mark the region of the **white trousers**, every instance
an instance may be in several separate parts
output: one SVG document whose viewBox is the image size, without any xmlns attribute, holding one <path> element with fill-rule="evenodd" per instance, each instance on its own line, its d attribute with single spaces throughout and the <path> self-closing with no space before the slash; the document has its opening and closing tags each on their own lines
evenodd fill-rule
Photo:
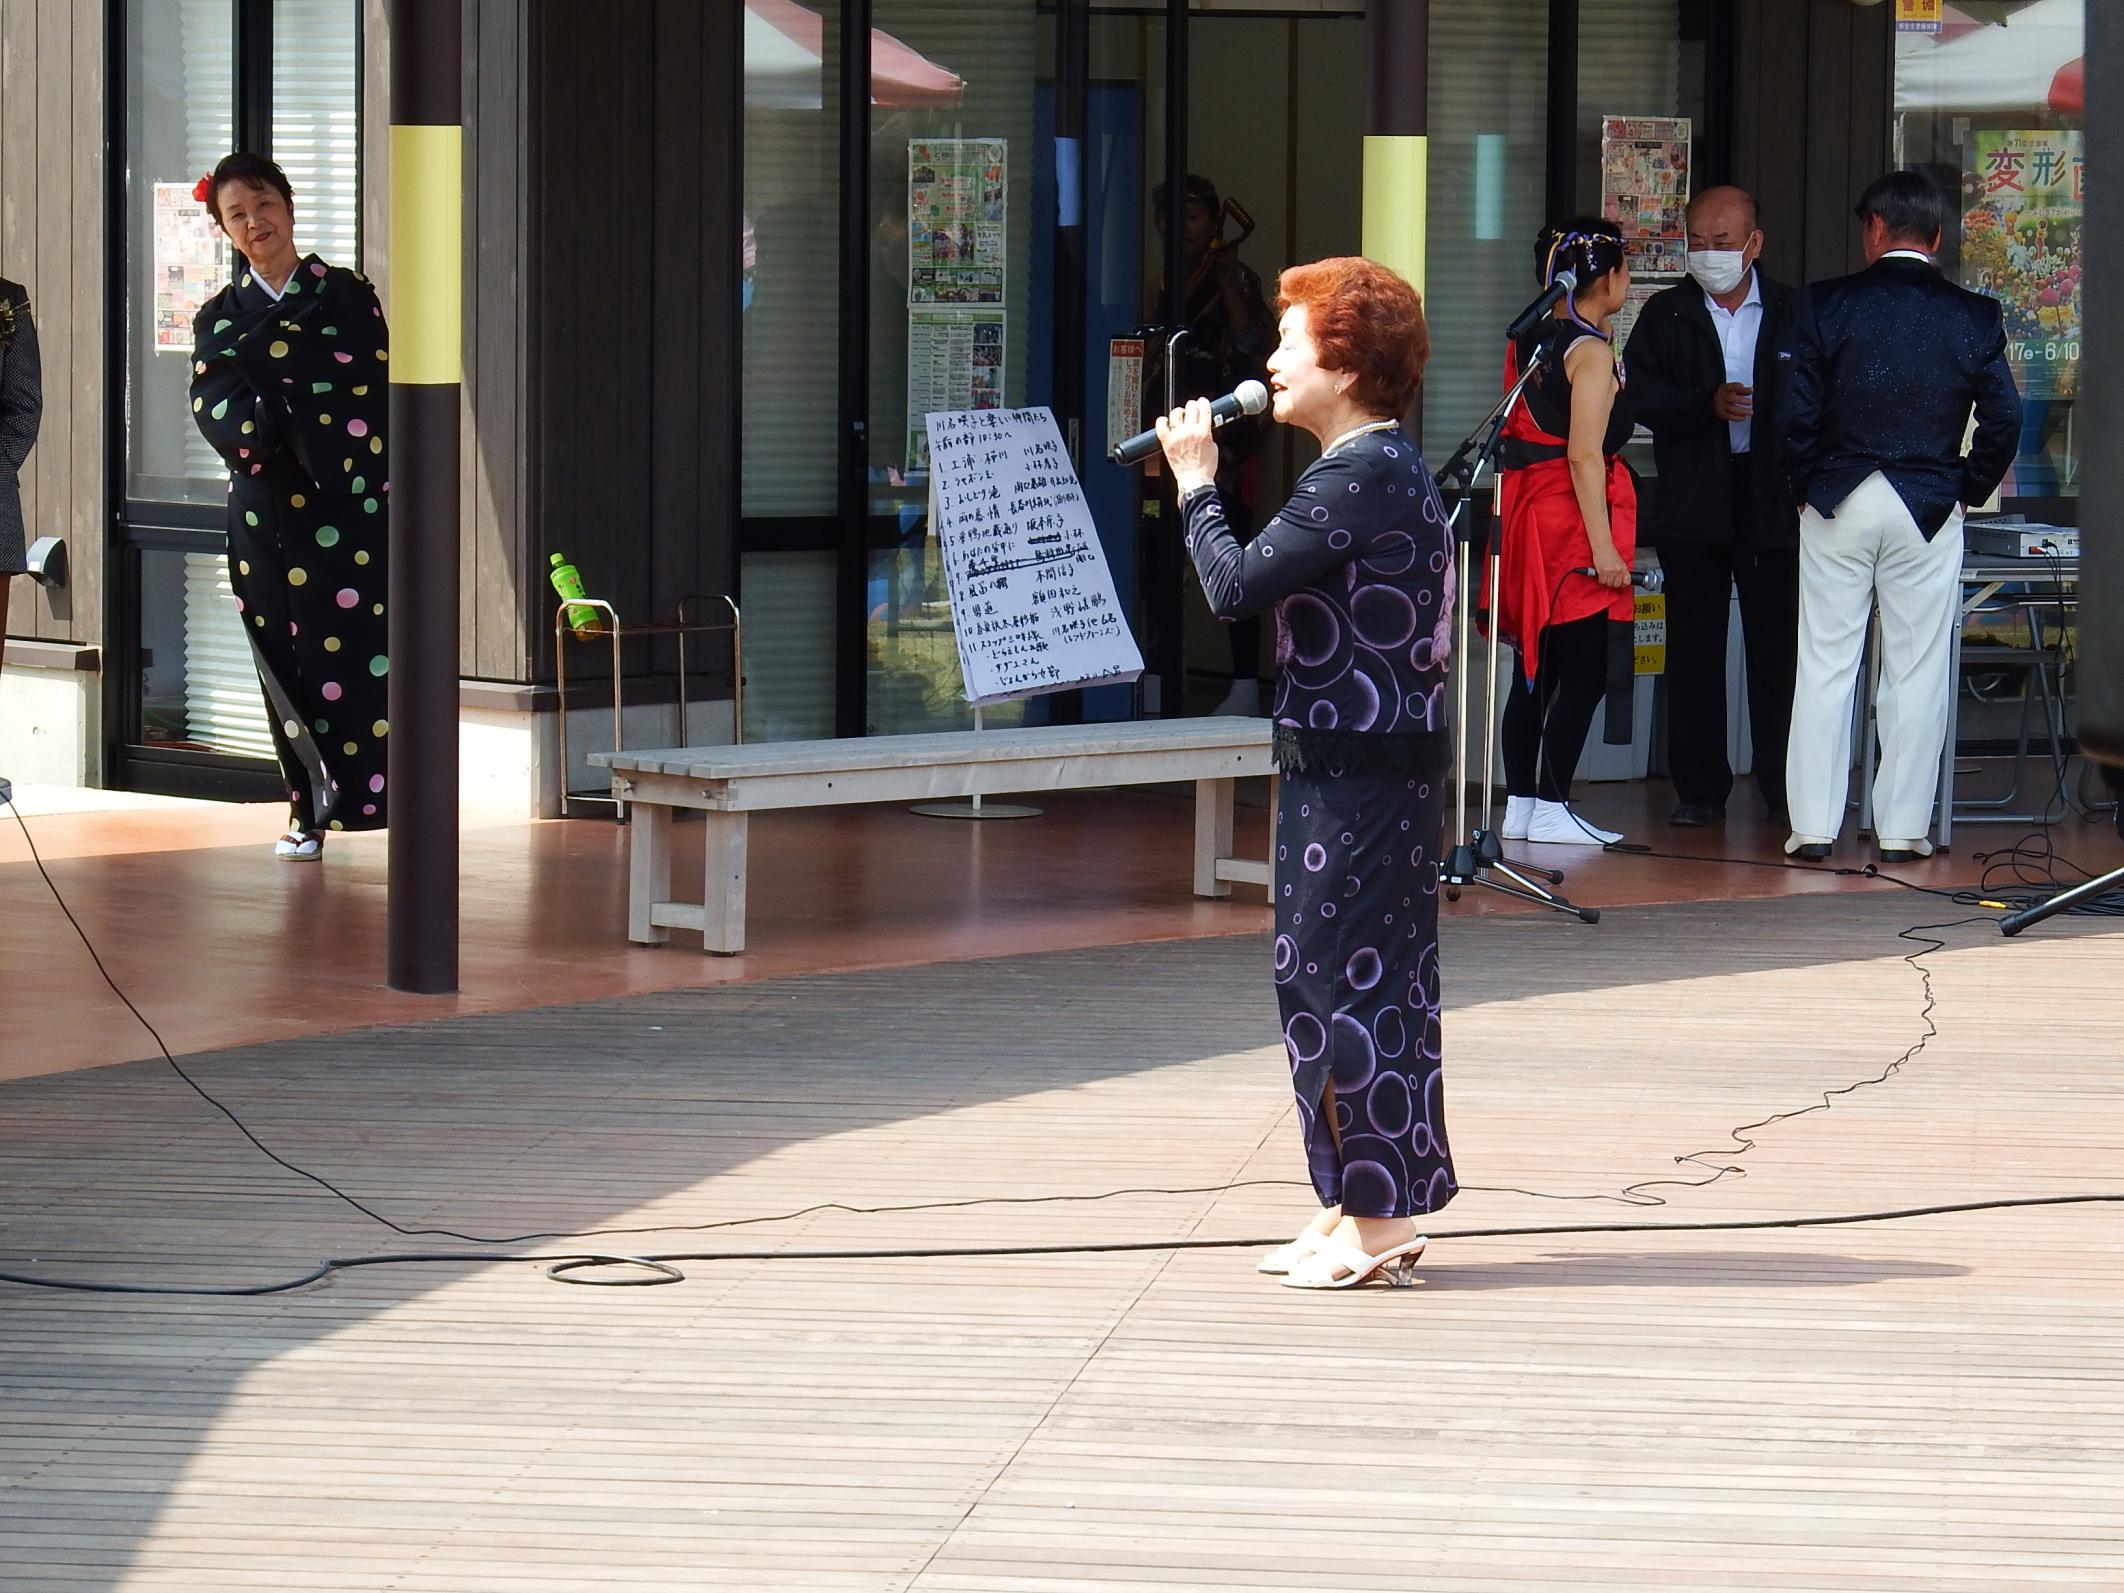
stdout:
<svg viewBox="0 0 2124 1593">
<path fill-rule="evenodd" d="M 1881 617 L 1881 668 L 1875 705 L 1882 752 L 1873 797 L 1876 836 L 1903 843 L 1929 836 L 1950 702 L 1952 629 L 1957 620 L 1963 547 L 1962 510 L 1958 507 L 1928 543 L 1890 483 L 1876 471 L 1826 519 L 1810 506 L 1801 513 L 1798 665 L 1787 761 L 1787 796 L 1794 833 L 1834 840 L 1841 829 L 1847 806 L 1854 696 L 1872 610 L 1877 600 Z"/>
</svg>

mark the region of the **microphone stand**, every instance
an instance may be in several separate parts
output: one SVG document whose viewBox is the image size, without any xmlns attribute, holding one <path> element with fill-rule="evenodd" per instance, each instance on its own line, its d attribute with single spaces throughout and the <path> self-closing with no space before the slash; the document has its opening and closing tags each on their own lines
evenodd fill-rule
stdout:
<svg viewBox="0 0 2124 1593">
<path fill-rule="evenodd" d="M 1516 899 L 1574 915 L 1587 924 L 1598 923 L 1599 909 L 1577 906 L 1547 887 L 1563 883 L 1562 872 L 1504 860 L 1497 834 L 1489 827 L 1494 804 L 1495 739 L 1498 721 L 1498 603 L 1503 525 L 1496 513 L 1486 549 L 1486 579 L 1491 621 L 1487 638 L 1481 804 L 1472 829 L 1467 824 L 1468 758 L 1468 681 L 1466 669 L 1472 625 L 1471 534 L 1462 525 L 1463 512 L 1487 473 L 1497 485 L 1494 463 L 1505 423 L 1535 371 L 1542 352 L 1538 347 L 1504 397 L 1465 440 L 1433 479 L 1440 490 L 1453 496 L 1447 525 L 1454 535 L 1459 561 L 1456 598 L 1454 835 L 1459 836 L 1440 866 L 1447 900 L 1459 900 L 1463 885 L 1478 885 Z"/>
<path fill-rule="evenodd" d="M 2124 868 L 2120 868 L 2057 893 L 2047 900 L 2012 914 L 2001 921 L 2001 932 L 2008 937 L 2017 936 L 2024 930 L 2058 913 L 2072 910 L 2084 902 L 2116 892 L 2124 892 Z"/>
</svg>

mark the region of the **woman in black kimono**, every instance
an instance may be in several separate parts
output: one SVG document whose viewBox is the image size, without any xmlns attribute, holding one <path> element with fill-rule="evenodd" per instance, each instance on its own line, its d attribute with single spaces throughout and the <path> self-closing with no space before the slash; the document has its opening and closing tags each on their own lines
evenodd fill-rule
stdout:
<svg viewBox="0 0 2124 1593">
<path fill-rule="evenodd" d="M 388 340 L 380 305 L 367 278 L 294 249 L 292 188 L 277 164 L 249 153 L 229 155 L 194 191 L 246 261 L 236 280 L 207 303 L 195 319 L 193 418 L 232 473 L 227 521 L 231 581 L 259 669 L 292 817 L 275 855 L 301 860 L 319 858 L 325 831 L 375 829 L 386 823 L 387 655 L 386 613 Z"/>
<path fill-rule="evenodd" d="M 1451 530 L 1416 444 L 1397 421 L 1413 399 L 1430 346 L 1419 299 L 1404 279 L 1369 260 L 1345 257 L 1293 268 L 1281 274 L 1281 342 L 1269 360 L 1274 419 L 1314 433 L 1324 452 L 1301 476 L 1290 501 L 1245 545 L 1232 533 L 1215 479 L 1218 459 L 1206 401 L 1195 400 L 1157 425 L 1181 495 L 1188 546 L 1215 614 L 1227 620 L 1275 609 L 1278 674 L 1272 743 L 1281 776 L 1272 885 L 1275 979 L 1309 1169 L 1324 1210 L 1298 1238 L 1265 1257 L 1259 1269 L 1300 1288 L 1345 1288 L 1380 1273 L 1400 1284 L 1424 1246 L 1414 1217 L 1441 1208 L 1457 1190 L 1446 1139 L 1442 1099 L 1437 901 L 1449 748 L 1445 700 L 1454 588 Z"/>
</svg>

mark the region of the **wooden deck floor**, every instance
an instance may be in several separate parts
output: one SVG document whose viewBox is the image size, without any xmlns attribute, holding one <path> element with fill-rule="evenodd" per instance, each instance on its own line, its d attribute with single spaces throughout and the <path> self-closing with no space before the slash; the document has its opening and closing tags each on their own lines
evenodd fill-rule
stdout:
<svg viewBox="0 0 2124 1593">
<path fill-rule="evenodd" d="M 2124 1188 L 2124 925 L 2062 920 L 2011 943 L 1983 924 L 1940 931 L 1935 1039 L 1888 1081 L 1762 1131 L 1738 1158 L 1725 1130 L 1879 1073 L 1921 1035 L 1921 983 L 1894 931 L 1964 915 L 1940 900 L 1878 893 L 1617 909 L 1596 929 L 1524 915 L 1454 921 L 1447 942 L 1449 1120 L 1466 1193 L 1434 1221 L 1420 1289 L 1308 1296 L 1255 1277 L 1245 1250 L 921 1260 L 694 1262 L 673 1288 L 564 1288 L 521 1262 L 366 1269 L 297 1294 L 243 1301 L 0 1292 L 0 1588 L 42 1590 L 828 1589 L 1075 1593 L 1163 1590 L 2116 1590 L 2124 1575 L 2124 1212 L 2084 1205 L 1812 1230 L 1453 1239 L 1456 1230 L 1559 1222 L 1719 1220 Z M 276 1148 L 412 1225 L 490 1232 L 761 1217 L 833 1200 L 870 1205 L 1293 1179 L 1299 1166 L 1261 941 L 1252 935 L 731 985 L 279 1042 L 185 1059 Z M 268 1163 L 157 1061 L 0 1083 L 0 1267 L 113 1278 L 245 1282 L 332 1256 L 452 1244 L 394 1237 Z M 609 1241 L 641 1250 L 868 1248 L 1285 1235 L 1308 1210 L 1304 1189 L 1275 1186 L 797 1220 Z M 1635 1180 L 1709 1176 L 1693 1152 L 1747 1169 L 1648 1211 L 1597 1198 Z"/>
</svg>

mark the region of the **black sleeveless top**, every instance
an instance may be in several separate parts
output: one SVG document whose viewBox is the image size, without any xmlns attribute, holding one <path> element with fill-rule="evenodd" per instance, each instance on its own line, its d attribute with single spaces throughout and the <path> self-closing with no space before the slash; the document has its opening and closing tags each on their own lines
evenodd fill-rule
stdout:
<svg viewBox="0 0 2124 1593">
<path fill-rule="evenodd" d="M 1527 410 L 1534 423 L 1555 437 L 1569 439 L 1572 386 L 1565 368 L 1565 356 L 1577 342 L 1598 334 L 1574 322 L 1550 316 L 1516 342 L 1515 355 L 1521 367 L 1540 342 L 1543 346 L 1540 365 L 1524 393 Z M 1612 458 L 1627 444 L 1635 425 L 1625 386 L 1618 388 L 1601 448 L 1604 456 Z M 1618 383 L 1623 379 L 1618 365 Z"/>
</svg>

